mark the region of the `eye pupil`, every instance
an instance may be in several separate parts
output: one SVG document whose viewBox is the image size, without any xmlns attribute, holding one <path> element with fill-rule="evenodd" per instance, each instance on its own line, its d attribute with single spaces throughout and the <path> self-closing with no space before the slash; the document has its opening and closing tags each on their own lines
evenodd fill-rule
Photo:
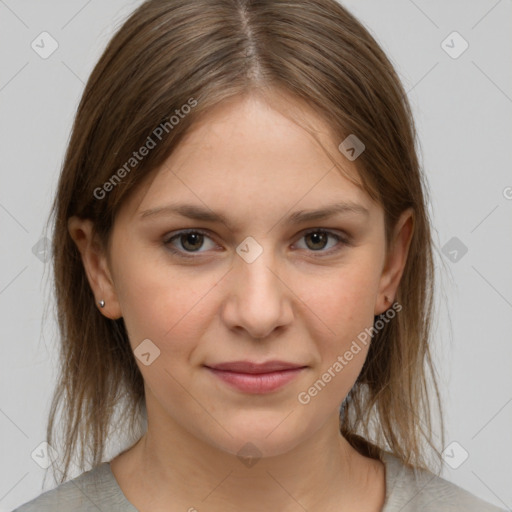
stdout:
<svg viewBox="0 0 512 512">
<path fill-rule="evenodd" d="M 314 232 L 306 235 L 306 240 L 309 238 L 313 239 L 313 244 L 320 244 L 320 247 L 316 246 L 317 247 L 311 247 L 308 243 L 309 248 L 314 249 L 321 249 L 325 247 L 327 240 L 327 234 L 322 232 Z"/>
<path fill-rule="evenodd" d="M 199 233 L 186 233 L 181 235 L 181 237 L 182 245 L 185 249 L 194 251 L 195 250 L 199 249 L 202 245 L 203 239 L 203 235 Z M 187 247 L 188 244 L 191 240 L 192 246 L 193 247 Z M 194 246 L 194 241 L 198 245 Z"/>
</svg>

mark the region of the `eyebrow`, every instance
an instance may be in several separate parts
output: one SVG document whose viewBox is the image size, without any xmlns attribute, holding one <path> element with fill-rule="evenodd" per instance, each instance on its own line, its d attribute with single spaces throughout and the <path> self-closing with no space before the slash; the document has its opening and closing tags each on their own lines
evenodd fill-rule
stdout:
<svg viewBox="0 0 512 512">
<path fill-rule="evenodd" d="M 155 216 L 168 215 L 166 216 L 177 215 L 199 221 L 217 223 L 222 223 L 227 226 L 229 230 L 234 230 L 231 224 L 228 220 L 225 215 L 213 211 L 207 208 L 201 206 L 189 204 L 172 204 L 164 206 L 157 207 L 142 211 L 139 216 L 142 219 Z M 327 219 L 336 215 L 347 214 L 355 214 L 365 216 L 369 215 L 369 210 L 360 204 L 348 201 L 349 202 L 338 202 L 319 209 L 311 210 L 299 210 L 289 215 L 284 221 L 293 225 L 307 222 Z"/>
</svg>

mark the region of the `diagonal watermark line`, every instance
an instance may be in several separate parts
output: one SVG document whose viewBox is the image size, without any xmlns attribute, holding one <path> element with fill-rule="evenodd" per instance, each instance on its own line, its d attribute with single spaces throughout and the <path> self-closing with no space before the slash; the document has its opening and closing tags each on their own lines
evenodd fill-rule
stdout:
<svg viewBox="0 0 512 512">
<path fill-rule="evenodd" d="M 0 3 L 6 7 L 28 30 L 29 28 L 29 27 L 14 11 L 6 4 L 4 0 L 0 0 Z"/>
<path fill-rule="evenodd" d="M 211 492 L 200 501 L 202 501 L 204 502 L 224 481 L 230 476 L 233 471 L 232 469 L 218 484 L 214 487 Z"/>
<path fill-rule="evenodd" d="M 0 207 L 19 225 L 28 235 L 29 232 L 11 213 L 0 203 Z"/>
<path fill-rule="evenodd" d="M 0 91 L 1 91 L 17 76 L 29 63 L 28 61 L 9 79 L 1 88 L 0 86 Z"/>
<path fill-rule="evenodd" d="M 179 323 L 189 314 L 204 297 L 210 293 L 227 274 L 231 271 L 233 267 L 230 267 L 226 273 L 202 296 L 201 296 L 191 308 L 164 334 L 164 337 Z"/>
<path fill-rule="evenodd" d="M 28 471 L 24 476 L 15 483 L 1 498 L 0 496 L 0 502 L 18 485 L 29 473 Z"/>
<path fill-rule="evenodd" d="M 420 495 L 430 482 L 436 478 L 436 475 L 433 475 L 413 496 L 405 503 L 404 504 L 397 512 L 399 512 L 404 509 L 407 505 L 419 495 Z"/>
<path fill-rule="evenodd" d="M 439 29 L 439 26 L 424 12 L 413 0 L 409 0 L 425 17 L 437 28 Z"/>
<path fill-rule="evenodd" d="M 488 422 L 475 433 L 471 439 L 473 439 L 485 428 L 489 425 L 489 424 L 512 400 L 512 398 L 511 398 L 490 418 Z"/>
<path fill-rule="evenodd" d="M 267 266 L 268 270 L 274 274 L 274 276 L 278 278 L 295 296 L 299 300 L 318 318 L 331 333 L 335 336 L 336 336 L 336 334 L 319 316 L 292 290 L 275 272 L 273 272 L 271 268 Z"/>
<path fill-rule="evenodd" d="M 85 82 L 81 79 L 79 75 L 72 70 L 64 61 L 61 61 L 64 66 L 84 85 L 85 85 Z"/>
<path fill-rule="evenodd" d="M 406 406 L 409 410 L 416 418 L 418 422 L 422 424 L 425 428 L 425 432 L 429 432 L 431 430 L 425 423 L 415 410 L 410 407 L 409 406 L 404 399 L 400 396 L 401 397 L 398 397 L 401 403 Z M 437 433 L 433 431 L 432 430 L 432 434 L 436 436 L 441 442 L 441 440 Z M 386 383 L 386 387 L 390 386 Z"/>
<path fill-rule="evenodd" d="M 433 70 L 439 63 L 439 61 L 438 61 L 413 85 L 410 89 L 406 91 L 406 94 L 408 94 L 421 83 L 426 76 L 430 74 Z"/>
<path fill-rule="evenodd" d="M 474 227 L 470 232 L 471 233 L 472 233 L 488 218 L 499 206 L 498 204 L 487 216 L 483 218 L 481 222 Z"/>
<path fill-rule="evenodd" d="M 177 178 L 181 181 L 184 186 L 188 188 L 188 189 L 205 207 L 213 213 L 214 213 L 208 205 L 191 189 L 172 169 L 170 169 L 170 172 Z M 222 222 L 226 228 L 226 229 L 230 230 L 229 226 L 226 225 L 225 222 Z"/>
<path fill-rule="evenodd" d="M 88 0 L 82 7 L 82 8 L 77 11 L 61 28 L 61 30 L 65 28 L 72 20 L 78 16 L 78 14 L 93 0 Z"/>
<path fill-rule="evenodd" d="M 27 266 L 25 266 L 9 283 L 0 290 L 0 294 L 2 294 L 19 276 L 20 275 L 29 267 Z"/>
<path fill-rule="evenodd" d="M 471 471 L 480 481 L 501 503 L 509 510 L 512 510 L 512 508 L 501 499 L 485 482 L 473 471 Z"/>
<path fill-rule="evenodd" d="M 507 298 L 502 295 L 486 278 L 472 265 L 472 267 L 492 289 L 505 301 L 508 305 L 512 307 L 512 303 L 507 300 Z"/>
<path fill-rule="evenodd" d="M 266 438 L 267 438 L 283 423 L 297 408 L 297 406 L 289 412 L 283 419 L 283 420 L 276 425 L 265 437 Z"/>
<path fill-rule="evenodd" d="M 182 385 L 166 368 L 163 368 L 166 373 L 172 378 L 173 378 L 178 385 L 202 408 L 229 436 L 233 437 L 233 435 L 214 417 L 201 403 L 201 402 L 194 397 L 187 388 Z"/>
<path fill-rule="evenodd" d="M 29 436 L 13 421 L 1 408 L 0 411 L 15 427 L 28 439 L 29 439 Z"/>
<path fill-rule="evenodd" d="M 471 61 L 474 66 L 494 85 L 512 104 L 512 100 L 497 84 L 497 83 L 492 80 L 474 61 Z"/>
<path fill-rule="evenodd" d="M 293 499 L 303 510 L 307 512 L 307 509 L 296 499 L 294 497 L 272 474 L 267 470 L 266 472 L 270 475 L 277 484 L 287 493 L 289 497 Z"/>
<path fill-rule="evenodd" d="M 230 267 L 226 273 L 201 297 L 198 300 L 170 329 L 166 332 L 164 336 L 166 336 L 178 323 L 182 321 L 185 316 L 189 314 L 195 307 L 216 285 L 231 271 L 233 267 Z M 183 183 L 184 186 L 207 208 L 212 211 L 208 206 L 178 175 L 171 169 L 172 174 Z M 225 227 L 229 230 L 228 226 Z"/>
<path fill-rule="evenodd" d="M 336 167 L 336 164 L 334 164 L 317 182 L 312 185 L 310 189 L 301 196 L 285 213 L 267 232 L 267 234 L 274 229 L 274 228 L 285 216 L 292 208 L 296 205 L 308 194 L 329 174 L 334 167 Z"/>
<path fill-rule="evenodd" d="M 70 484 L 71 482 L 81 493 L 95 508 L 101 512 L 106 512 L 105 510 L 100 508 L 90 497 L 77 483 L 72 480 L 70 480 Z"/>
<path fill-rule="evenodd" d="M 471 28 L 472 29 L 473 29 L 482 21 L 483 21 L 490 12 L 495 9 L 495 7 L 503 0 L 498 0 L 495 5 L 488 10 Z"/>
</svg>

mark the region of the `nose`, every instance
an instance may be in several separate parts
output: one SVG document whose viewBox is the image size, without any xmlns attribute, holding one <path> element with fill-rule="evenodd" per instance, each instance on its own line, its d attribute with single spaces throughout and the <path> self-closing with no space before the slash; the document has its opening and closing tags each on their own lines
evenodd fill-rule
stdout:
<svg viewBox="0 0 512 512">
<path fill-rule="evenodd" d="M 222 309 L 222 319 L 230 329 L 245 330 L 252 339 L 262 339 L 268 337 L 278 328 L 283 328 L 291 323 L 293 319 L 293 293 L 287 285 L 285 276 L 281 275 L 284 267 L 277 265 L 272 251 L 267 248 L 252 262 L 236 255 L 226 288 L 226 296 Z"/>
</svg>

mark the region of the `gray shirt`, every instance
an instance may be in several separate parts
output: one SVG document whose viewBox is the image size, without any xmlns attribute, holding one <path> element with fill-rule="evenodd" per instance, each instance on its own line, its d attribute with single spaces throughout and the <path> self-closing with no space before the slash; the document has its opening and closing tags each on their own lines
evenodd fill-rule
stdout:
<svg viewBox="0 0 512 512">
<path fill-rule="evenodd" d="M 494 506 L 480 499 L 458 486 L 429 472 L 421 470 L 414 471 L 401 463 L 401 461 L 391 454 L 383 451 L 381 457 L 386 469 L 386 497 L 382 512 L 505 512 L 505 510 Z M 14 510 L 13 512 L 96 512 L 100 511 L 111 512 L 138 512 L 136 508 L 129 502 L 117 482 L 110 468 L 109 462 L 105 462 L 91 470 L 83 473 L 77 477 L 62 484 Z"/>
</svg>

